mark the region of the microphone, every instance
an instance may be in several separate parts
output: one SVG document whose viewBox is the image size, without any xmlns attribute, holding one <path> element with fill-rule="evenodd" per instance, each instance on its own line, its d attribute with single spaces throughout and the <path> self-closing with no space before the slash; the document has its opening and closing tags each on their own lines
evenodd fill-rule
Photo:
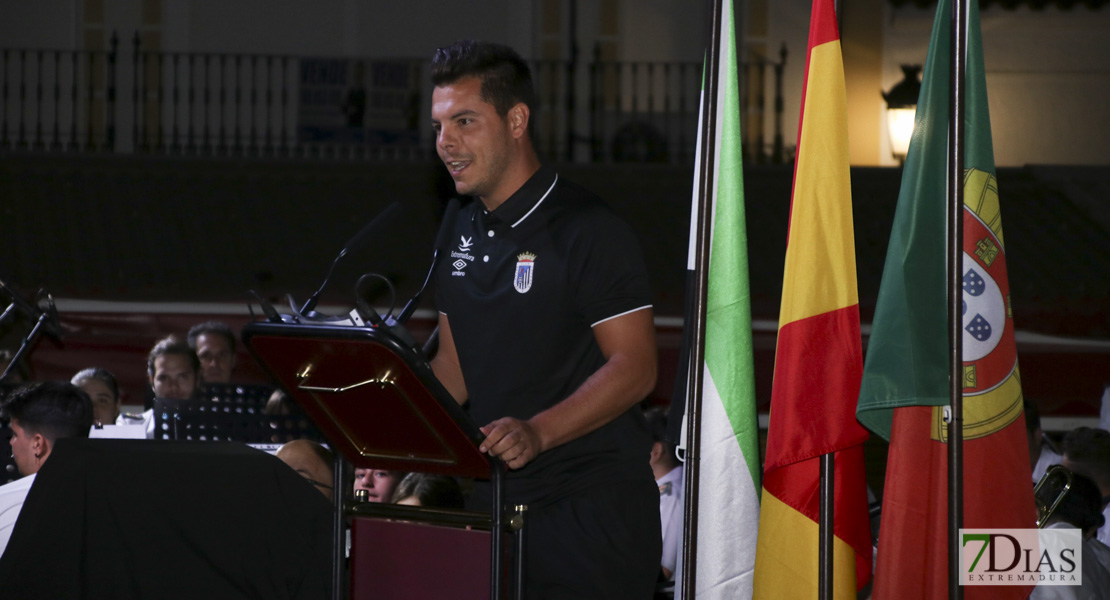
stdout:
<svg viewBox="0 0 1110 600">
<path fill-rule="evenodd" d="M 6 292 L 12 303 L 12 307 L 5 311 L 3 317 L 7 319 L 13 306 L 30 318 L 41 321 L 44 333 L 56 341 L 60 341 L 63 336 L 59 317 L 52 296 L 43 289 L 38 289 L 33 303 L 26 300 L 2 281 L 0 281 L 0 290 Z M 45 304 L 45 308 L 41 305 Z"/>
<path fill-rule="evenodd" d="M 339 261 L 351 251 L 359 248 L 364 245 L 366 241 L 383 233 L 386 225 L 393 221 L 393 215 L 399 211 L 399 202 L 395 201 L 389 205 L 373 219 L 368 223 L 353 237 L 347 243 L 333 261 L 320 287 L 305 303 L 299 311 L 301 315 L 308 316 L 309 312 L 315 307 L 335 268 Z"/>
<path fill-rule="evenodd" d="M 440 256 L 440 251 L 447 243 L 454 229 L 453 226 L 460 208 L 460 202 L 458 198 L 452 198 L 447 205 L 435 243 L 432 261 L 429 271 L 422 286 L 406 304 L 396 319 L 397 323 L 404 323 L 415 310 L 418 300 L 427 287 L 436 269 Z"/>
</svg>

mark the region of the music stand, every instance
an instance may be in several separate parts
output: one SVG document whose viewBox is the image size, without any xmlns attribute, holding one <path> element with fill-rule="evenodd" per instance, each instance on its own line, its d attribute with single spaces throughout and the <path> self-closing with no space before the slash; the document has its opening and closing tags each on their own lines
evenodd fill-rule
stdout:
<svg viewBox="0 0 1110 600">
<path fill-rule="evenodd" d="M 490 598 L 503 598 L 506 525 L 503 488 L 504 465 L 477 450 L 483 434 L 435 377 L 427 361 L 416 347 L 404 341 L 409 336 L 390 331 L 388 327 L 355 327 L 270 321 L 249 322 L 242 331 L 243 341 L 258 363 L 292 397 L 336 451 L 356 468 L 413 471 L 491 480 L 492 502 L 490 514 L 472 513 L 446 518 L 463 527 L 488 527 L 490 532 Z M 346 476 L 336 468 L 337 547 L 334 571 L 336 590 L 341 587 L 344 538 L 340 538 L 345 515 L 370 516 L 436 521 L 445 511 L 414 510 L 410 507 L 362 504 L 348 509 L 343 504 Z M 517 526 L 514 586 L 517 595 L 522 591 L 522 534 Z M 516 526 L 522 518 L 519 512 L 512 518 Z"/>
<path fill-rule="evenodd" d="M 231 441 L 269 445 L 280 444 L 297 439 L 323 440 L 322 436 L 302 414 L 272 415 L 263 412 L 272 390 L 270 386 L 243 384 L 209 384 L 205 390 L 206 399 L 193 399 L 183 400 L 160 398 L 154 398 L 154 440 Z"/>
</svg>

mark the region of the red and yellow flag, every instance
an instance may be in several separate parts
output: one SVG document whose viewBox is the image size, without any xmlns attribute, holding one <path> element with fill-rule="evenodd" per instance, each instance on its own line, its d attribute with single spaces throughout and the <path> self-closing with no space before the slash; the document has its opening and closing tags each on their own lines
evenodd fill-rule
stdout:
<svg viewBox="0 0 1110 600">
<path fill-rule="evenodd" d="M 862 357 L 851 203 L 845 81 L 833 0 L 813 1 L 789 229 L 756 558 L 755 598 L 813 598 L 818 596 L 819 464 L 821 454 L 835 453 L 834 596 L 852 600 L 871 577 L 871 548 L 862 445 L 869 435 L 854 419 L 863 365 Z"/>
</svg>

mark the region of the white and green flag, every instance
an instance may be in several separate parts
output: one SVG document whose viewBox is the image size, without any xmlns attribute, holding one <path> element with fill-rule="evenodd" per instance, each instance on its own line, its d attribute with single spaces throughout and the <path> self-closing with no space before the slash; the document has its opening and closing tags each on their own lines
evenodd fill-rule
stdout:
<svg viewBox="0 0 1110 600">
<path fill-rule="evenodd" d="M 696 485 L 697 513 L 695 598 L 700 599 L 723 599 L 750 598 L 752 594 L 759 513 L 760 468 L 753 367 L 752 333 L 743 188 L 738 78 L 731 0 L 721 0 L 719 59 L 717 79 L 715 131 L 705 131 L 704 113 L 698 129 L 699 153 L 696 160 L 689 269 L 694 270 L 697 253 L 695 240 L 698 223 L 699 178 L 705 158 L 701 153 L 704 136 L 709 136 L 713 163 L 707 173 L 712 180 L 707 193 L 711 218 L 702 395 L 700 413 L 700 461 Z M 702 104 L 708 101 L 703 88 Z"/>
</svg>

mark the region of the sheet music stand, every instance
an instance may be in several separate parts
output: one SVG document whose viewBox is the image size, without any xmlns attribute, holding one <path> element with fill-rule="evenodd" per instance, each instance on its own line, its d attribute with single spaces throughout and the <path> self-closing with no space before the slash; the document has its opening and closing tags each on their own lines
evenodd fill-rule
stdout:
<svg viewBox="0 0 1110 600">
<path fill-rule="evenodd" d="M 154 398 L 154 440 L 233 441 L 257 444 L 281 444 L 296 439 L 309 439 L 320 442 L 324 439 L 303 414 L 271 415 L 263 412 L 273 387 L 250 384 L 209 384 L 205 390 L 206 399 L 183 400 Z"/>
<path fill-rule="evenodd" d="M 491 480 L 492 501 L 490 514 L 432 510 L 366 503 L 348 507 L 342 502 L 348 491 L 345 470 L 336 468 L 337 537 L 334 572 L 336 590 L 341 590 L 344 540 L 342 534 L 346 516 L 408 522 L 414 528 L 431 522 L 489 531 L 490 598 L 501 599 L 507 585 L 519 597 L 523 589 L 521 511 L 512 517 L 515 534 L 515 566 L 506 578 L 506 537 L 510 527 L 503 494 L 504 465 L 477 450 L 483 434 L 435 377 L 419 350 L 386 327 L 357 327 L 268 321 L 249 322 L 242 331 L 243 342 L 258 362 L 312 420 L 333 448 L 356 468 L 414 471 Z M 352 566 L 359 555 L 357 530 L 352 538 Z"/>
</svg>

